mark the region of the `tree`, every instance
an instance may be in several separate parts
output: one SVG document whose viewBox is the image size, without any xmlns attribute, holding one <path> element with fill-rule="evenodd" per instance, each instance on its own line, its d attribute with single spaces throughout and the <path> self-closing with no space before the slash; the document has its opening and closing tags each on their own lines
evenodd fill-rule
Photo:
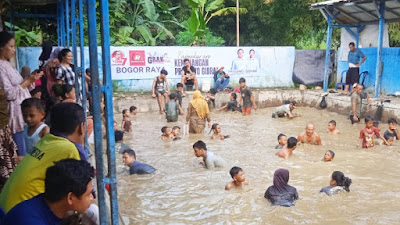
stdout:
<svg viewBox="0 0 400 225">
<path fill-rule="evenodd" d="M 182 23 L 186 30 L 178 34 L 177 44 L 182 45 L 218 46 L 224 43 L 224 39 L 214 36 L 209 29 L 207 25 L 214 17 L 227 15 L 236 13 L 236 7 L 224 7 L 225 0 L 216 0 L 212 1 L 204 0 L 186 0 L 192 9 L 191 16 L 187 20 Z M 243 14 L 247 13 L 247 9 L 243 8 L 239 8 L 239 13 Z"/>
</svg>

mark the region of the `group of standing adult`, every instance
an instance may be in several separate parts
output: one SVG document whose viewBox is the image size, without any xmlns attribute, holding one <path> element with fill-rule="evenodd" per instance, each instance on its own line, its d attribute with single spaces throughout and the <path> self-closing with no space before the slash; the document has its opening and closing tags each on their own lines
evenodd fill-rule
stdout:
<svg viewBox="0 0 400 225">
<path fill-rule="evenodd" d="M 71 66 L 72 52 L 68 49 L 57 48 L 53 50 L 50 42 L 44 42 L 42 46 L 42 53 L 39 58 L 39 69 L 31 72 L 25 66 L 24 70 L 27 71 L 24 77 L 14 68 L 10 62 L 14 57 L 16 52 L 15 45 L 15 39 L 12 34 L 5 32 L 0 32 L 0 191 L 3 186 L 17 164 L 26 153 L 26 149 L 24 135 L 24 130 L 25 124 L 23 115 L 21 111 L 21 103 L 26 99 L 32 97 L 30 93 L 35 87 L 40 88 L 43 100 L 54 95 L 53 88 L 54 84 L 59 83 L 64 83 L 75 84 L 75 75 Z"/>
</svg>

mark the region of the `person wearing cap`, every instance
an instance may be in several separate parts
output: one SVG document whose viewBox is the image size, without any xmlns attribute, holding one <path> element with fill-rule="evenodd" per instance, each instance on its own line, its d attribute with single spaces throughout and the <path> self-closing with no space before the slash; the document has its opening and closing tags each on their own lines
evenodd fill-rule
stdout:
<svg viewBox="0 0 400 225">
<path fill-rule="evenodd" d="M 164 69 L 162 69 L 160 73 L 160 76 L 155 77 L 153 81 L 152 90 L 152 97 L 155 98 L 157 97 L 159 108 L 161 114 L 164 114 L 164 109 L 162 103 L 162 96 L 164 96 L 165 102 L 166 104 L 168 101 L 168 94 L 170 91 L 168 83 L 166 76 L 168 75 L 168 72 Z M 165 86 L 166 88 L 168 90 L 165 90 Z"/>
<path fill-rule="evenodd" d="M 276 108 L 275 109 L 272 115 L 272 118 L 275 118 L 287 116 L 290 118 L 293 118 L 294 116 L 295 115 L 291 112 L 296 108 L 297 104 L 296 101 L 293 101 L 288 104 L 285 104 Z"/>
<path fill-rule="evenodd" d="M 217 71 L 214 72 L 215 89 L 216 88 L 218 90 L 224 90 L 229 84 L 230 79 L 229 75 L 224 72 L 224 66 L 219 66 Z"/>
</svg>

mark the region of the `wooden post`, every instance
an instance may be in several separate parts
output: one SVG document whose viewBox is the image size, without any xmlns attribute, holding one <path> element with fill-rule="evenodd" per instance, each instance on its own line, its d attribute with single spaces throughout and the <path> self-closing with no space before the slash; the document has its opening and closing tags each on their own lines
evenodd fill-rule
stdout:
<svg viewBox="0 0 400 225">
<path fill-rule="evenodd" d="M 236 0 L 236 32 L 237 44 L 238 48 L 240 44 L 239 41 L 240 36 L 239 31 L 239 0 Z"/>
</svg>

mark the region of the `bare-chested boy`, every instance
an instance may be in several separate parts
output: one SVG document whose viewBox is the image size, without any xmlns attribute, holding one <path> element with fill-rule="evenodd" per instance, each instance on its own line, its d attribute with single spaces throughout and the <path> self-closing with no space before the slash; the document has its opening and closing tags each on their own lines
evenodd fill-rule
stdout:
<svg viewBox="0 0 400 225">
<path fill-rule="evenodd" d="M 329 120 L 328 127 L 328 131 L 326 131 L 330 134 L 340 134 L 340 132 L 337 128 L 336 130 L 336 122 L 335 120 L 331 120 L 330 122 Z"/>
<path fill-rule="evenodd" d="M 283 149 L 278 150 L 276 153 L 277 156 L 282 158 L 287 159 L 291 156 L 293 151 L 296 149 L 297 145 L 297 139 L 293 137 L 290 137 L 287 142 L 287 146 L 282 148 Z"/>
</svg>

